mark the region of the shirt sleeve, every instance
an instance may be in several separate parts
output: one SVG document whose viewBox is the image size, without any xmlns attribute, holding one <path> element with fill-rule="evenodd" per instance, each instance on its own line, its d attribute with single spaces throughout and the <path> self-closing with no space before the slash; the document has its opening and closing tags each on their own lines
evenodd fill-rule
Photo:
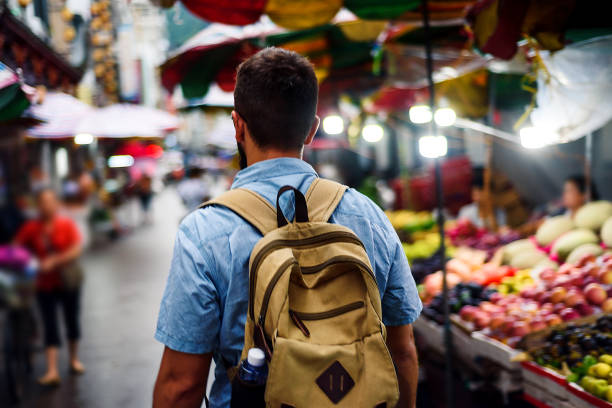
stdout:
<svg viewBox="0 0 612 408">
<path fill-rule="evenodd" d="M 165 291 L 161 303 L 155 338 L 169 348 L 181 352 L 195 354 L 201 354 L 211 352 L 217 348 L 220 328 L 220 311 L 219 302 L 215 287 L 210 278 L 210 261 L 206 256 L 204 252 L 195 242 L 206 242 L 194 239 L 188 226 L 190 218 L 188 216 L 179 229 L 175 244 L 173 257 Z"/>
<path fill-rule="evenodd" d="M 14 243 L 17 245 L 24 246 L 28 246 L 29 242 L 31 238 L 31 234 L 33 227 L 32 221 L 28 221 L 19 229 L 14 239 Z"/>
<path fill-rule="evenodd" d="M 391 243 L 389 248 L 390 258 L 390 268 L 386 287 L 383 296 L 382 301 L 383 323 L 388 326 L 400 326 L 413 323 L 418 317 L 422 309 L 422 305 L 407 259 L 400 241 L 395 231 L 390 231 L 387 238 Z"/>
</svg>

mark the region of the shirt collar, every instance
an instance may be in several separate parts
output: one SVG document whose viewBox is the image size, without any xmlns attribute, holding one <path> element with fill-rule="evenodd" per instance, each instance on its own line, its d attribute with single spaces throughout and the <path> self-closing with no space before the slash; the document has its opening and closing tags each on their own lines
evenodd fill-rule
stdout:
<svg viewBox="0 0 612 408">
<path fill-rule="evenodd" d="M 318 175 L 311 165 L 300 159 L 294 158 L 278 158 L 258 162 L 238 172 L 231 187 L 238 188 L 250 183 L 282 176 L 294 174 L 309 174 Z"/>
</svg>

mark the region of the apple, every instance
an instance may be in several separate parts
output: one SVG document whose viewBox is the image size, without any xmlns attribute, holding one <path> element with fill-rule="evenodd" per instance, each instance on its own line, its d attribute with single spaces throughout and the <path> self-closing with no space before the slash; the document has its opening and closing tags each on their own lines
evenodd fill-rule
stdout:
<svg viewBox="0 0 612 408">
<path fill-rule="evenodd" d="M 572 286 L 580 287 L 584 286 L 583 282 L 584 280 L 583 276 L 581 273 L 573 272 L 569 275 L 568 274 L 569 282 L 570 282 Z"/>
<path fill-rule="evenodd" d="M 513 324 L 511 331 L 511 336 L 514 337 L 522 337 L 530 333 L 531 329 L 528 323 L 527 323 L 523 321 L 518 321 Z"/>
<path fill-rule="evenodd" d="M 560 316 L 563 320 L 564 321 L 569 321 L 574 320 L 580 317 L 580 315 L 578 312 L 571 308 L 565 308 L 560 312 Z"/>
<path fill-rule="evenodd" d="M 582 256 L 576 264 L 577 267 L 581 267 L 587 265 L 587 264 L 595 262 L 596 259 L 594 255 L 590 254 L 586 254 Z"/>
<path fill-rule="evenodd" d="M 548 303 L 544 303 L 540 306 L 540 310 L 543 311 L 547 311 L 552 312 L 554 309 L 554 304 L 547 302 Z"/>
<path fill-rule="evenodd" d="M 584 296 L 577 290 L 573 289 L 568 291 L 564 300 L 565 305 L 569 307 L 572 307 L 580 303 L 580 302 L 584 302 Z"/>
<path fill-rule="evenodd" d="M 551 315 L 546 316 L 545 320 L 548 326 L 553 326 L 561 324 L 563 321 L 558 315 L 554 314 L 549 314 Z"/>
<path fill-rule="evenodd" d="M 504 298 L 504 297 L 501 293 L 495 292 L 491 294 L 489 298 L 489 301 L 494 304 L 498 304 L 500 300 Z"/>
<path fill-rule="evenodd" d="M 596 283 L 592 283 L 585 287 L 584 292 L 587 299 L 590 303 L 597 305 L 601 305 L 607 298 L 607 294 L 605 289 L 600 285 Z"/>
<path fill-rule="evenodd" d="M 471 322 L 474 320 L 474 316 L 477 311 L 479 311 L 478 307 L 468 305 L 461 308 L 460 312 L 460 316 L 464 321 Z"/>
<path fill-rule="evenodd" d="M 488 313 L 481 310 L 479 310 L 474 313 L 474 319 L 473 321 L 476 328 L 480 330 L 488 326 L 490 322 L 490 316 Z"/>
<path fill-rule="evenodd" d="M 501 328 L 505 320 L 506 316 L 505 314 L 501 313 L 498 313 L 491 315 L 491 320 L 490 318 L 489 326 L 492 330 L 496 330 Z"/>
<path fill-rule="evenodd" d="M 535 317 L 530 324 L 530 327 L 532 331 L 537 331 L 542 330 L 548 327 L 548 326 L 545 319 L 541 317 Z"/>
<path fill-rule="evenodd" d="M 583 287 L 585 287 L 592 283 L 597 283 L 599 282 L 598 279 L 589 275 L 583 279 Z"/>
<path fill-rule="evenodd" d="M 575 305 L 574 308 L 581 316 L 588 316 L 593 314 L 594 312 L 594 308 L 586 302 L 583 301 Z"/>
<path fill-rule="evenodd" d="M 544 281 L 553 281 L 556 277 L 557 275 L 554 269 L 549 268 L 542 270 L 539 275 L 539 278 Z"/>
<path fill-rule="evenodd" d="M 567 293 L 567 291 L 564 287 L 558 286 L 560 287 L 555 287 L 551 292 L 550 301 L 553 303 L 558 303 L 562 302 L 565 297 Z"/>
<path fill-rule="evenodd" d="M 600 267 L 595 264 L 590 264 L 586 266 L 582 269 L 585 271 L 591 276 L 596 278 L 601 270 Z"/>
<path fill-rule="evenodd" d="M 602 270 L 598 275 L 598 279 L 601 283 L 609 285 L 612 284 L 612 270 Z"/>
<path fill-rule="evenodd" d="M 502 325 L 501 326 L 501 330 L 505 335 L 509 335 L 512 330 L 513 327 L 515 322 L 517 321 L 515 317 L 513 316 L 506 316 Z"/>
<path fill-rule="evenodd" d="M 602 303 L 601 308 L 604 313 L 612 313 L 612 297 L 611 297 L 607 299 Z"/>
<path fill-rule="evenodd" d="M 556 303 L 554 306 L 553 312 L 558 314 L 559 313 L 564 309 L 566 308 L 565 304 L 561 303 Z"/>
<path fill-rule="evenodd" d="M 564 264 L 560 266 L 557 272 L 557 274 L 561 275 L 565 275 L 570 273 L 574 268 L 574 265 L 568 264 L 569 263 L 564 263 Z"/>
</svg>

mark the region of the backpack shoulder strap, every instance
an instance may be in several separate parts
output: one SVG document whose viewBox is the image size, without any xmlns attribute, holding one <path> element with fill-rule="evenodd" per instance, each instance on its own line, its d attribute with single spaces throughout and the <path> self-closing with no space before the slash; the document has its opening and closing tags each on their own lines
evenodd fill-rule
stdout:
<svg viewBox="0 0 612 408">
<path fill-rule="evenodd" d="M 264 198 L 255 192 L 242 188 L 238 188 L 226 192 L 220 196 L 201 205 L 199 208 L 204 208 L 210 206 L 217 205 L 225 207 L 234 212 L 254 227 L 259 230 L 262 235 L 277 228 L 277 220 L 276 211 L 272 205 Z"/>
<path fill-rule="evenodd" d="M 329 180 L 320 178 L 316 178 L 312 183 L 307 192 L 306 198 L 310 221 L 317 222 L 327 222 L 341 201 L 344 194 L 348 187 L 339 183 Z"/>
</svg>

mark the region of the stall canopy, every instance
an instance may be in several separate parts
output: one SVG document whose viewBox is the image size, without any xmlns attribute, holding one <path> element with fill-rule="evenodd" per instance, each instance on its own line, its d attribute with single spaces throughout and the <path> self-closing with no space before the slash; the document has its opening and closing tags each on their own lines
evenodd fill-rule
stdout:
<svg viewBox="0 0 612 408">
<path fill-rule="evenodd" d="M 385 20 L 389 19 L 413 21 L 421 21 L 421 0 L 415 0 L 400 1 L 394 0 L 242 0 L 181 0 L 185 7 L 198 16 L 208 21 L 232 25 L 248 25 L 256 22 L 264 15 L 268 16 L 278 26 L 294 30 L 316 27 L 330 22 L 343 7 L 361 19 L 374 20 Z M 432 20 L 443 20 L 463 17 L 466 8 L 476 2 L 472 0 L 429 0 L 429 9 Z M 175 1 L 161 2 L 171 6 Z"/>
<path fill-rule="evenodd" d="M 17 75 L 5 65 L 0 62 L 0 122 L 18 118 L 28 107 L 30 103 L 24 91 Z"/>
<path fill-rule="evenodd" d="M 30 136 L 36 138 L 59 138 L 72 137 L 76 127 L 81 119 L 93 111 L 92 107 L 68 94 L 57 92 L 53 92 L 46 95 L 41 103 L 31 107 L 29 111 L 32 115 L 45 121 L 45 123 L 32 128 L 28 131 Z"/>
</svg>

